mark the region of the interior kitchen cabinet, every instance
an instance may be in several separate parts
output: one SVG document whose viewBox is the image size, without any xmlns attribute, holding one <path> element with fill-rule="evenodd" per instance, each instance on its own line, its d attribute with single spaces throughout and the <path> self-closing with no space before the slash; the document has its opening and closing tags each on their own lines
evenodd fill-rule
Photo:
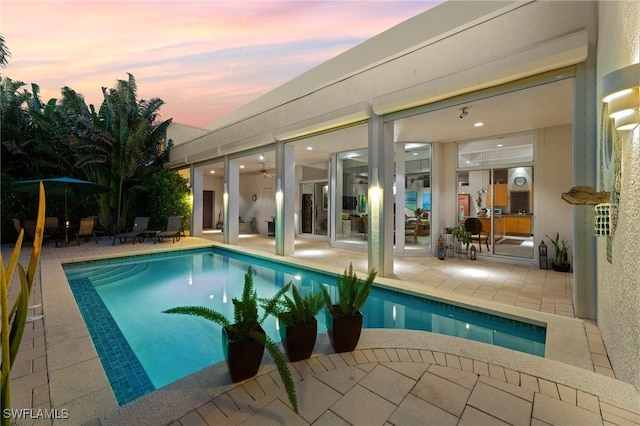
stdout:
<svg viewBox="0 0 640 426">
<path fill-rule="evenodd" d="M 502 217 L 504 224 L 505 235 L 514 235 L 531 236 L 531 216 L 525 215 L 507 215 Z"/>
<path fill-rule="evenodd" d="M 508 184 L 504 183 L 505 184 L 497 184 L 489 185 L 489 202 L 493 204 L 490 204 L 495 207 L 504 207 L 508 206 Z"/>
</svg>

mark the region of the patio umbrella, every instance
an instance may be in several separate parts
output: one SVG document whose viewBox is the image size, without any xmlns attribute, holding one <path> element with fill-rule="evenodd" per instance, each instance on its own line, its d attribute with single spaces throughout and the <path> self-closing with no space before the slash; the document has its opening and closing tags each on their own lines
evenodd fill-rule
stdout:
<svg viewBox="0 0 640 426">
<path fill-rule="evenodd" d="M 99 185 L 89 181 L 81 180 L 68 177 L 57 177 L 59 178 L 38 179 L 13 182 L 10 187 L 11 190 L 28 193 L 38 193 L 39 189 L 39 183 L 43 182 L 46 195 L 64 195 L 65 199 L 65 205 L 64 209 L 65 219 L 65 241 L 68 241 L 67 229 L 68 223 L 68 195 L 92 194 L 109 192 L 109 187 Z"/>
</svg>

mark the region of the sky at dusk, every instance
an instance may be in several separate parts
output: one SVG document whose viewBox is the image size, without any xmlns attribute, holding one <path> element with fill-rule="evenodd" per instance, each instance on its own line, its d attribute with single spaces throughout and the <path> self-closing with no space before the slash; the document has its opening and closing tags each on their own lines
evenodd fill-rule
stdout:
<svg viewBox="0 0 640 426">
<path fill-rule="evenodd" d="M 160 110 L 161 120 L 173 118 L 174 122 L 203 127 L 319 64 L 409 18 L 429 9 L 440 2 L 418 1 L 277 1 L 208 0 L 192 1 L 113 1 L 1 0 L 0 5 L 0 30 L 11 53 L 8 65 L 0 71 L 2 76 L 26 83 L 29 90 L 31 82 L 39 85 L 43 102 L 60 97 L 60 88 L 68 86 L 84 96 L 86 103 L 98 106 L 102 103 L 101 87 L 113 87 L 118 79 L 128 79 L 127 73 L 133 74 L 137 82 L 139 99 L 161 98 L 165 103 Z"/>
</svg>

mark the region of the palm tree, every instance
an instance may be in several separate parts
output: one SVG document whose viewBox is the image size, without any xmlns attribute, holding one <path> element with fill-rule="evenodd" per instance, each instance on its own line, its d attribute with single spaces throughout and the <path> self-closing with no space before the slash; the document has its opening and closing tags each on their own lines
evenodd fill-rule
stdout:
<svg viewBox="0 0 640 426">
<path fill-rule="evenodd" d="M 14 81 L 9 78 L 2 78 L 2 92 L 0 97 L 2 136 L 2 170 L 16 177 L 25 177 L 65 175 L 74 175 L 73 157 L 69 142 L 69 131 L 72 127 L 71 123 L 65 122 L 62 118 L 56 104 L 56 99 L 51 99 L 45 105 L 40 99 L 40 90 L 38 84 L 32 83 L 30 92 L 22 81 Z"/>
<path fill-rule="evenodd" d="M 0 34 L 0 68 L 1 68 L 7 65 L 8 61 L 8 59 L 11 55 L 9 50 L 5 43 L 5 42 L 4 38 L 2 34 Z"/>
<path fill-rule="evenodd" d="M 81 107 L 84 102 L 74 101 L 75 92 L 70 90 L 62 92 L 67 102 L 78 105 L 78 127 L 73 139 L 74 146 L 78 153 L 76 166 L 83 168 L 89 177 L 96 182 L 111 187 L 115 196 L 114 203 L 109 206 L 115 220 L 116 228 L 120 230 L 125 227 L 129 209 L 135 200 L 139 174 L 144 168 L 161 162 L 166 131 L 172 120 L 159 121 L 158 110 L 165 102 L 156 97 L 148 101 L 137 99 L 137 85 L 133 75 L 129 74 L 129 80 L 118 80 L 114 88 L 102 88 L 104 99 L 98 113 L 92 108 L 88 110 Z"/>
</svg>

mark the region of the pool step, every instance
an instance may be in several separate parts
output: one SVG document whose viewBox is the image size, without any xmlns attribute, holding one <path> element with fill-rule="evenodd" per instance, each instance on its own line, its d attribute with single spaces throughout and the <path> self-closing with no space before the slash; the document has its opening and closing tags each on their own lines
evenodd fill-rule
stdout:
<svg viewBox="0 0 640 426">
<path fill-rule="evenodd" d="M 71 271 L 67 272 L 68 279 L 90 278 L 94 287 L 111 283 L 119 280 L 137 275 L 145 271 L 148 267 L 148 263 L 144 262 L 145 263 L 119 265 L 115 265 L 110 267 L 102 268 L 98 271 L 94 270 L 76 271 Z"/>
</svg>

